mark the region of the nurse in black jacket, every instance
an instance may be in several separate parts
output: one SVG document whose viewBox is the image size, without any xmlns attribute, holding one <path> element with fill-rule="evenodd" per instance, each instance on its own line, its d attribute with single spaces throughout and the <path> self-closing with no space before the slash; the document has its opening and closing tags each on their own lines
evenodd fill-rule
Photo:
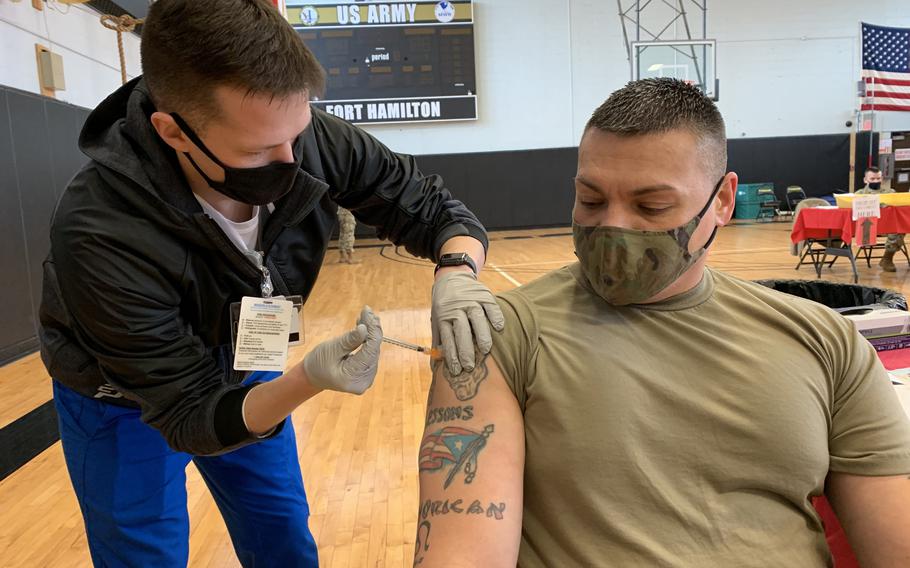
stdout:
<svg viewBox="0 0 910 568">
<path fill-rule="evenodd" d="M 41 318 L 42 357 L 52 377 L 66 462 L 82 510 L 93 562 L 106 566 L 170 566 L 187 564 L 188 530 L 184 468 L 193 459 L 222 511 L 240 561 L 245 566 L 316 566 L 317 560 L 289 413 L 323 389 L 362 394 L 376 375 L 382 331 L 378 318 L 366 306 L 353 330 L 313 348 L 301 363 L 282 373 L 233 371 L 231 305 L 245 297 L 308 296 L 319 272 L 340 205 L 397 245 L 441 263 L 433 289 L 433 334 L 453 374 L 474 368 L 475 351 L 489 352 L 491 328 L 502 327 L 502 317 L 490 292 L 475 278 L 485 259 L 486 232 L 475 216 L 446 190 L 440 177 L 422 175 L 412 157 L 393 153 L 368 134 L 307 104 L 323 87 L 322 69 L 293 29 L 266 0 L 161 0 L 151 5 L 142 34 L 143 75 L 112 94 L 89 115 L 79 145 L 90 161 L 72 180 L 57 207 L 51 230 L 51 253 L 46 262 Z"/>
</svg>

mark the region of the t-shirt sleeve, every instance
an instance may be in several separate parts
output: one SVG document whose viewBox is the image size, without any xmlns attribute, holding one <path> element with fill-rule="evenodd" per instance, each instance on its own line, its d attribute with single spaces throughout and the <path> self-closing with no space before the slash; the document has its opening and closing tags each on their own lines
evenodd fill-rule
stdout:
<svg viewBox="0 0 910 568">
<path fill-rule="evenodd" d="M 829 440 L 830 470 L 848 474 L 874 476 L 903 475 L 910 473 L 910 420 L 900 404 L 887 372 L 880 362 L 872 345 L 855 330 L 851 323 L 836 330 L 844 330 L 844 349 L 840 369 L 840 376 L 835 376 L 830 436 Z"/>
<path fill-rule="evenodd" d="M 512 291 L 498 297 L 498 302 L 502 310 L 505 321 L 504 331 L 493 334 L 493 345 L 492 354 L 509 386 L 523 411 L 527 400 L 527 386 L 531 378 L 531 371 L 538 346 L 538 333 L 536 319 L 529 303 L 518 291 Z"/>
</svg>

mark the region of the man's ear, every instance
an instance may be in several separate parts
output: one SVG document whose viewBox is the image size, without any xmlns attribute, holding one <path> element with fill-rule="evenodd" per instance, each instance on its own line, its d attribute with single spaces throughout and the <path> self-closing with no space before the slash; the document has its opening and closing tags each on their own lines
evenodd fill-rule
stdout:
<svg viewBox="0 0 910 568">
<path fill-rule="evenodd" d="M 179 153 L 189 152 L 193 145 L 174 120 L 169 114 L 162 112 L 154 112 L 149 119 L 151 123 L 162 140 L 172 148 Z"/>
<path fill-rule="evenodd" d="M 734 172 L 730 172 L 725 175 L 715 203 L 715 213 L 718 226 L 724 226 L 729 223 L 734 213 L 735 205 L 736 190 L 738 185 L 738 175 Z"/>
</svg>

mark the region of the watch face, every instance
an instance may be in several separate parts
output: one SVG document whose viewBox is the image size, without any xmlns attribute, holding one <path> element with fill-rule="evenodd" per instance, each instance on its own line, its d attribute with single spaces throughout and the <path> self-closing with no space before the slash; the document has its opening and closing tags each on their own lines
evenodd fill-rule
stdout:
<svg viewBox="0 0 910 568">
<path fill-rule="evenodd" d="M 442 256 L 441 263 L 448 264 L 458 264 L 466 262 L 467 253 L 450 253 Z"/>
</svg>

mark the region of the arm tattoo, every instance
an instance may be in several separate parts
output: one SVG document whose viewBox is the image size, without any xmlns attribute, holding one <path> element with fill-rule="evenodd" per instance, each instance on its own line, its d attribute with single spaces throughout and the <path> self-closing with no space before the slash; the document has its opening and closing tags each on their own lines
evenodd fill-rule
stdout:
<svg viewBox="0 0 910 568">
<path fill-rule="evenodd" d="M 460 374 L 456 376 L 452 376 L 447 366 L 441 360 L 435 362 L 434 375 L 434 381 L 440 374 L 444 377 L 454 391 L 459 401 L 466 401 L 475 397 L 477 393 L 481 382 L 485 380 L 489 373 L 487 362 L 488 354 L 482 354 L 479 350 L 475 350 L 476 356 L 475 367 L 473 371 L 464 371 Z"/>
<path fill-rule="evenodd" d="M 426 500 L 421 506 L 419 514 L 421 520 L 426 521 L 431 518 L 449 515 L 478 516 L 484 516 L 498 520 L 503 520 L 506 507 L 506 503 L 501 502 L 496 503 L 491 500 L 486 508 L 480 500 L 475 500 L 469 505 L 462 499 L 448 499 L 446 500 Z"/>
<path fill-rule="evenodd" d="M 431 530 L 431 523 L 428 519 L 450 515 L 485 517 L 499 521 L 503 520 L 507 503 L 490 501 L 486 507 L 480 500 L 473 500 L 469 506 L 464 500 L 459 498 L 450 500 L 427 500 L 420 505 L 419 516 L 419 522 L 415 544 L 415 553 L 413 566 L 419 566 L 424 560 L 426 554 L 430 547 L 429 538 Z"/>
<path fill-rule="evenodd" d="M 455 407 L 435 408 L 429 409 L 427 413 L 426 426 L 442 422 L 449 422 L 458 420 L 462 420 L 466 421 L 471 420 L 474 416 L 474 406 L 453 406 Z"/>
<path fill-rule="evenodd" d="M 425 519 L 418 526 L 415 547 L 415 554 L 413 566 L 417 566 L 423 562 L 426 553 L 430 548 L 429 539 L 431 528 L 431 523 Z"/>
<path fill-rule="evenodd" d="M 419 471 L 434 472 L 448 468 L 448 475 L 443 487 L 447 489 L 463 467 L 465 475 L 465 483 L 470 484 L 476 476 L 478 455 L 485 446 L 488 438 L 494 432 L 494 424 L 489 424 L 480 432 L 454 426 L 446 427 L 425 436 L 421 444 L 419 456 Z"/>
</svg>

